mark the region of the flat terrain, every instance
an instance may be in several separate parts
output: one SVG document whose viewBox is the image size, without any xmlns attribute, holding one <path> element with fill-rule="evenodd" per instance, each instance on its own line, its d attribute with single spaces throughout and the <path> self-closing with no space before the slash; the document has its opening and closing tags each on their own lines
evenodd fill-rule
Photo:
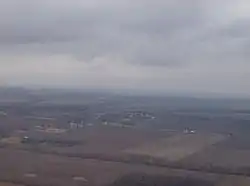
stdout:
<svg viewBox="0 0 250 186">
<path fill-rule="evenodd" d="M 73 185 L 77 185 L 79 181 L 84 185 L 98 186 L 99 185 L 109 185 L 119 178 L 129 174 L 135 174 L 140 173 L 152 175 L 159 175 L 171 177 L 184 177 L 186 178 L 203 180 L 205 182 L 209 182 L 216 186 L 224 186 L 223 183 L 227 183 L 227 179 L 232 179 L 232 177 L 218 174 L 194 172 L 195 171 L 178 170 L 166 168 L 161 168 L 153 166 L 128 164 L 94 160 L 84 160 L 76 158 L 60 157 L 52 155 L 43 155 L 20 150 L 14 150 L 0 149 L 0 179 L 6 182 L 14 180 L 18 183 L 26 185 L 28 184 L 37 185 L 56 185 L 60 186 Z M 243 186 L 250 183 L 249 179 L 242 176 L 234 176 L 234 183 L 236 184 L 246 182 L 240 186 Z M 84 178 L 82 182 L 73 178 Z M 28 175 L 36 175 L 34 176 L 26 176 Z M 190 186 L 196 186 L 195 184 Z"/>
<path fill-rule="evenodd" d="M 175 161 L 180 160 L 188 156 L 198 152 L 209 146 L 217 143 L 221 141 L 226 139 L 226 135 L 216 134 L 177 134 L 173 136 L 168 138 L 165 138 L 147 143 L 135 148 L 125 150 L 125 152 L 131 154 L 135 154 L 148 155 L 153 157 L 164 158 L 169 161 Z"/>
<path fill-rule="evenodd" d="M 0 186 L 23 186 L 25 185 L 11 183 L 5 182 L 0 182 Z"/>
<path fill-rule="evenodd" d="M 225 168 L 237 171 L 238 170 L 250 170 L 250 150 L 243 150 L 228 148 L 220 148 L 212 147 L 188 157 L 182 161 L 184 162 L 182 163 L 190 164 L 198 166 L 202 166 L 211 165 Z"/>
<path fill-rule="evenodd" d="M 41 150 L 45 152 L 56 152 L 62 154 L 96 154 L 113 155 L 124 154 L 124 150 L 142 145 L 146 143 L 150 143 L 151 141 L 155 141 L 162 138 L 166 138 L 172 135 L 172 133 L 164 132 L 153 131 L 132 129 L 130 128 L 126 128 L 103 126 L 98 126 L 96 127 L 87 127 L 85 128 L 67 132 L 62 134 L 53 134 L 41 132 L 34 131 L 30 131 L 23 133 L 18 136 L 28 136 L 33 139 L 37 139 L 66 140 L 72 140 L 77 141 L 80 143 L 75 145 L 69 146 L 57 146 L 49 143 L 37 144 L 34 145 L 30 144 L 20 144 L 19 148 L 31 149 L 35 146 L 36 148 Z"/>
<path fill-rule="evenodd" d="M 15 89 L 9 92 L 5 90 L 1 93 L 0 88 L 0 186 L 77 186 L 81 185 L 90 186 L 177 186 L 250 186 L 250 139 L 249 135 L 250 127 L 249 123 L 250 119 L 249 100 L 233 101 L 228 100 L 210 99 L 203 100 L 188 98 L 173 98 L 138 96 L 128 96 L 113 94 L 108 95 L 88 93 L 66 93 L 61 90 L 54 92 L 38 90 L 29 92 L 23 91 L 19 92 Z M 184 129 L 195 130 L 196 134 L 183 134 Z"/>
<path fill-rule="evenodd" d="M 223 179 L 219 181 L 216 185 L 217 186 L 248 186 L 250 183 L 250 178 L 233 176 L 229 176 L 225 179 Z"/>
</svg>

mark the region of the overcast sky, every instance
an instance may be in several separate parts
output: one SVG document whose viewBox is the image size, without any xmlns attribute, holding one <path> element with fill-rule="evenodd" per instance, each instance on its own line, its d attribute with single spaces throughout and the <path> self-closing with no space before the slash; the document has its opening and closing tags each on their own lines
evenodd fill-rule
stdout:
<svg viewBox="0 0 250 186">
<path fill-rule="evenodd" d="M 145 91 L 149 90 L 165 92 L 217 93 L 235 95 L 250 95 L 250 0 L 244 0 L 99 0 L 0 0 L 0 84 L 5 85 L 16 85 L 79 88 L 132 89 Z"/>
</svg>

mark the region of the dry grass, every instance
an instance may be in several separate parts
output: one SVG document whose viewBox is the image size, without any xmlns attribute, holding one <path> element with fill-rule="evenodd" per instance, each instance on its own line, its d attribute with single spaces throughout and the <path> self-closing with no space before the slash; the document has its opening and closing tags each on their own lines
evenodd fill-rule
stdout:
<svg viewBox="0 0 250 186">
<path fill-rule="evenodd" d="M 216 184 L 215 186 L 250 186 L 250 178 L 248 177 L 241 177 L 233 176 L 229 176 L 227 177 L 224 179 L 223 179 Z"/>
<path fill-rule="evenodd" d="M 226 139 L 226 136 L 225 136 L 218 134 L 177 134 L 175 136 L 159 140 L 144 144 L 143 145 L 136 148 L 128 149 L 123 152 L 125 152 L 131 154 L 144 155 L 148 155 L 153 157 L 164 158 L 165 158 L 170 161 L 176 161 L 184 158 L 197 152 L 202 150 L 206 147 L 219 142 Z"/>
<path fill-rule="evenodd" d="M 1 139 L 1 143 L 8 144 L 20 144 L 21 143 L 21 139 L 19 137 L 15 137 L 14 136 L 10 137 Z"/>
<path fill-rule="evenodd" d="M 93 186 L 97 186 L 106 185 L 111 183 L 119 177 L 123 175 L 135 172 L 141 172 L 149 174 L 160 174 L 174 176 L 182 176 L 189 175 L 193 172 L 187 171 L 173 170 L 166 168 L 151 167 L 144 165 L 133 165 L 121 163 L 108 162 L 96 160 L 84 160 L 76 158 L 59 157 L 52 155 L 44 155 L 38 154 L 22 151 L 14 150 L 0 149 L 0 180 L 12 181 L 15 183 L 21 183 L 35 185 L 43 185 L 68 186 L 76 184 L 75 183 L 74 177 L 82 177 L 88 181 L 86 184 Z M 216 180 L 217 175 L 213 174 L 202 174 L 196 173 L 192 176 L 198 177 L 202 179 Z M 24 176 L 28 174 L 36 174 L 38 177 L 30 177 Z"/>
<path fill-rule="evenodd" d="M 84 160 L 77 158 L 61 157 L 61 156 L 38 154 L 20 150 L 6 149 L 0 149 L 0 180 L 16 183 L 23 183 L 24 185 L 47 186 L 51 185 L 58 186 L 74 186 L 79 183 L 74 180 L 74 178 L 83 178 L 86 180 L 83 185 L 96 186 L 101 186 L 108 185 L 115 181 L 118 178 L 131 173 L 143 173 L 151 175 L 156 175 L 158 174 L 173 177 L 188 177 L 220 184 L 219 186 L 228 186 L 223 183 L 229 183 L 228 179 L 237 186 L 245 186 L 249 179 L 242 176 L 234 176 L 234 177 L 217 174 L 197 172 L 193 171 L 169 169 L 169 168 L 150 166 L 144 165 L 109 162 L 97 160 Z M 28 174 L 36 174 L 36 177 L 24 176 Z"/>
<path fill-rule="evenodd" d="M 234 170 L 245 168 L 249 167 L 249 171 L 250 169 L 250 150 L 241 150 L 229 148 L 216 147 L 213 147 L 209 148 L 205 149 L 207 150 L 202 151 L 184 159 L 183 158 L 183 163 L 186 163 L 194 165 L 202 166 L 210 164 L 217 166 L 223 167 Z"/>
<path fill-rule="evenodd" d="M 23 186 L 25 185 L 11 183 L 7 182 L 0 182 L 0 186 Z"/>
</svg>

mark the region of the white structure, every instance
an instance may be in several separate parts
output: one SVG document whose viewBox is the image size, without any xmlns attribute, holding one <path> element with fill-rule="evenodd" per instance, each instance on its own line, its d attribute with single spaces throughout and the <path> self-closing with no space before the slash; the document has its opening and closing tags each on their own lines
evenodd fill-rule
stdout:
<svg viewBox="0 0 250 186">
<path fill-rule="evenodd" d="M 195 134 L 196 132 L 196 130 L 192 130 L 192 129 L 187 128 L 185 129 L 184 129 L 183 133 L 186 134 Z"/>
</svg>

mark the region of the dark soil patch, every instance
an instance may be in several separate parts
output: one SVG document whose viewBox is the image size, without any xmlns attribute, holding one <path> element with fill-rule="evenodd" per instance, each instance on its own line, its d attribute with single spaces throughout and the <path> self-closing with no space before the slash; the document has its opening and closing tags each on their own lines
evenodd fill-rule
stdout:
<svg viewBox="0 0 250 186">
<path fill-rule="evenodd" d="M 211 182 L 206 180 L 202 180 L 194 178 L 188 177 L 173 177 L 161 175 L 151 175 L 136 173 L 132 174 L 129 174 L 122 177 L 118 179 L 110 185 L 113 186 L 214 186 L 214 183 Z"/>
</svg>

